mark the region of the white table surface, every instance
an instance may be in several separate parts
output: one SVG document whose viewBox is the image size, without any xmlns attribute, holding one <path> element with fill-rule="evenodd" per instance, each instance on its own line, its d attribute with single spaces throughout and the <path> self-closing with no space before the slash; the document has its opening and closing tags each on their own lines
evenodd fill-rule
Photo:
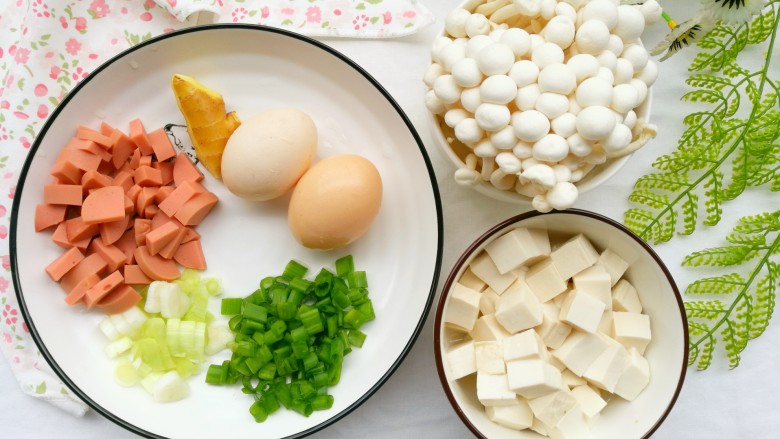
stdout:
<svg viewBox="0 0 780 439">
<path fill-rule="evenodd" d="M 424 3 L 437 15 L 438 22 L 415 35 L 398 40 L 329 40 L 325 41 L 357 62 L 382 83 L 401 105 L 418 130 L 435 167 L 443 206 L 445 235 L 442 280 L 471 241 L 491 226 L 528 208 L 494 201 L 455 184 L 451 176 L 454 168 L 436 148 L 426 122 L 426 110 L 422 102 L 423 86 L 420 79 L 429 60 L 429 47 L 453 1 L 430 0 Z M 780 325 L 773 321 L 764 335 L 750 343 L 743 355 L 742 366 L 730 371 L 717 350 L 714 365 L 704 373 L 689 369 L 682 392 L 670 415 L 653 437 L 659 438 L 713 438 L 746 439 L 776 438 L 780 433 L 780 387 L 776 378 L 780 367 L 780 352 L 776 341 L 780 335 Z M 472 437 L 447 401 L 437 376 L 433 352 L 433 309 L 424 328 L 411 352 L 397 371 L 373 397 L 343 420 L 312 436 L 319 438 L 389 438 L 410 437 L 454 439 Z M 581 196 L 577 207 L 594 211 L 619 220 L 628 206 L 627 197 L 637 176 L 647 172 L 653 159 L 661 153 L 670 151 L 682 130 L 681 121 L 689 107 L 677 101 L 684 91 L 684 79 L 690 54 L 685 54 L 663 64 L 659 80 L 656 85 L 652 121 L 660 126 L 660 135 L 631 159 L 622 170 L 602 187 Z M 27 396 L 20 390 L 5 361 L 0 361 L 0 438 L 129 438 L 133 435 L 93 412 L 77 419 L 44 402 Z M 725 205 L 723 222 L 715 228 L 698 230 L 693 237 L 677 237 L 671 242 L 654 247 L 674 275 L 681 290 L 697 275 L 691 270 L 680 267 L 681 258 L 695 249 L 722 244 L 722 238 L 740 216 L 765 211 L 780 203 L 767 190 L 746 193 L 739 201 Z M 657 26 L 646 33 L 645 40 L 653 43 L 659 39 L 663 27 Z M 691 7 L 664 2 L 682 18 Z"/>
</svg>

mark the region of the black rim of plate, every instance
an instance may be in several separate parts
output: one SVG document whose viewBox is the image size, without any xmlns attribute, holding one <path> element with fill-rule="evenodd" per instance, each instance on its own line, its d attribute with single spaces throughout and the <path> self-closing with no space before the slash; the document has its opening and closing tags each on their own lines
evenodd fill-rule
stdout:
<svg viewBox="0 0 780 439">
<path fill-rule="evenodd" d="M 443 247 L 443 223 L 441 199 L 433 167 L 423 143 L 409 118 L 385 88 L 364 69 L 355 62 L 330 46 L 308 37 L 281 29 L 258 25 L 234 24 L 211 24 L 183 29 L 155 37 L 123 51 L 99 66 L 86 78 L 73 88 L 52 113 L 38 134 L 28 154 L 20 174 L 12 207 L 9 236 L 10 262 L 13 282 L 22 315 L 33 339 L 45 359 L 63 383 L 91 408 L 116 424 L 136 434 L 150 438 L 163 438 L 163 436 L 141 429 L 100 406 L 78 387 L 64 372 L 49 352 L 38 333 L 35 324 L 30 318 L 21 288 L 16 257 L 17 253 L 17 230 L 18 210 L 28 172 L 41 141 L 45 136 L 52 123 L 73 97 L 108 66 L 141 49 L 167 39 L 190 33 L 229 29 L 241 29 L 278 34 L 309 44 L 330 54 L 349 66 L 364 77 L 390 103 L 409 130 L 416 142 L 426 166 L 431 184 L 436 206 L 438 240 L 436 261 L 426 304 L 410 339 L 399 356 L 384 375 L 370 389 L 347 408 L 314 427 L 292 435 L 287 438 L 298 438 L 307 436 L 329 426 L 348 415 L 371 397 L 389 378 L 398 368 L 409 353 L 420 334 L 431 308 L 435 294 L 441 268 Z"/>
<path fill-rule="evenodd" d="M 456 399 L 445 374 L 442 353 L 440 348 L 442 340 L 442 331 L 444 307 L 451 287 L 459 271 L 466 262 L 486 241 L 512 226 L 525 220 L 537 217 L 570 215 L 589 218 L 606 224 L 615 228 L 616 233 L 624 233 L 636 242 L 654 261 L 665 277 L 671 288 L 677 303 L 683 329 L 683 353 L 680 364 L 680 374 L 673 395 L 659 417 L 639 439 L 649 439 L 667 418 L 675 404 L 681 392 L 687 372 L 689 352 L 689 330 L 684 307 L 684 303 L 674 278 L 664 262 L 648 243 L 622 224 L 606 216 L 590 211 L 578 209 L 569 209 L 564 211 L 554 211 L 547 213 L 531 211 L 514 216 L 505 220 L 490 228 L 469 245 L 454 264 L 444 283 L 434 316 L 433 340 L 435 361 L 440 383 L 451 406 L 466 427 L 478 438 L 487 439 L 485 435 L 473 424 L 466 413 L 460 408 L 460 404 Z"/>
</svg>

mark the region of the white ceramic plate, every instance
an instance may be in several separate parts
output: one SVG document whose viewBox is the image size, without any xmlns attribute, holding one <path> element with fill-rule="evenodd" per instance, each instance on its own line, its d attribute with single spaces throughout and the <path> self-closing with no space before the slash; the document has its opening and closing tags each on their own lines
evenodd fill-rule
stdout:
<svg viewBox="0 0 780 439">
<path fill-rule="evenodd" d="M 192 28 L 140 44 L 108 62 L 75 88 L 49 120 L 32 149 L 18 185 L 12 222 L 11 247 L 14 281 L 26 321 L 45 358 L 66 384 L 93 408 L 126 429 L 148 437 L 210 438 L 228 435 L 237 438 L 274 438 L 304 436 L 340 419 L 373 394 L 397 368 L 419 334 L 432 301 L 439 272 L 442 246 L 441 205 L 432 168 L 418 135 L 398 105 L 374 79 L 347 58 L 324 45 L 304 37 L 274 29 L 234 25 Z M 332 252 L 307 251 L 294 240 L 287 227 L 287 198 L 265 203 L 246 202 L 230 194 L 221 183 L 208 176 L 204 184 L 221 199 L 217 207 L 198 228 L 209 266 L 206 274 L 221 277 L 227 296 L 242 297 L 252 293 L 263 276 L 279 274 L 290 259 L 299 260 L 314 270 L 332 265 L 337 257 L 352 253 L 358 269 L 366 270 L 377 319 L 365 325 L 366 344 L 346 357 L 341 382 L 330 390 L 335 398 L 334 408 L 305 417 L 282 409 L 257 425 L 247 411 L 253 400 L 238 388 L 205 385 L 205 371 L 190 379 L 191 396 L 180 403 L 158 404 L 139 386 L 125 389 L 113 381 L 114 363 L 102 353 L 106 340 L 96 327 L 103 315 L 66 306 L 62 290 L 44 274 L 44 267 L 63 252 L 49 240 L 51 232 L 34 233 L 33 222 L 35 205 L 42 202 L 43 185 L 50 182 L 49 171 L 55 157 L 80 124 L 96 128 L 102 120 L 125 130 L 130 120 L 139 116 L 149 129 L 183 121 L 169 86 L 174 72 L 192 76 L 223 95 L 228 107 L 245 119 L 257 112 L 276 107 L 296 107 L 310 114 L 319 129 L 318 158 L 341 153 L 360 154 L 375 163 L 385 186 L 380 213 L 368 233 L 351 246 Z M 210 361 L 217 363 L 230 356 L 225 350 Z M 219 300 L 211 300 L 212 312 L 219 315 Z"/>
</svg>

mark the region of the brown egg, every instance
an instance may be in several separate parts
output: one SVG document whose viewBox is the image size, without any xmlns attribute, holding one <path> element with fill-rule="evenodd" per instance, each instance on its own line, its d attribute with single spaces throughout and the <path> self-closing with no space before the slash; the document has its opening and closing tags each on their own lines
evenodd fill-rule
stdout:
<svg viewBox="0 0 780 439">
<path fill-rule="evenodd" d="M 329 250 L 341 247 L 355 241 L 367 231 L 378 213 L 382 197 L 382 180 L 376 168 L 368 159 L 354 155 L 338 155 L 321 160 L 309 169 L 301 178 L 295 187 L 289 205 L 288 222 L 293 235 L 306 248 Z"/>
</svg>

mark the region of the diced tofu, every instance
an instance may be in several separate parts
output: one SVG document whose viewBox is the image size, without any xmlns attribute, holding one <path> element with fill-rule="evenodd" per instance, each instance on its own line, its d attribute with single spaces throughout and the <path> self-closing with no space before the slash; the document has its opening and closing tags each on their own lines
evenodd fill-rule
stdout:
<svg viewBox="0 0 780 439">
<path fill-rule="evenodd" d="M 611 281 L 609 273 L 603 267 L 598 265 L 594 265 L 573 276 L 574 289 L 583 293 L 587 293 L 605 304 L 607 310 L 612 310 L 612 296 Z"/>
<path fill-rule="evenodd" d="M 601 389 L 613 392 L 620 378 L 628 363 L 628 353 L 624 347 L 618 343 L 608 339 L 609 346 L 589 367 L 583 376 L 586 379 L 595 386 Z"/>
<path fill-rule="evenodd" d="M 476 364 L 475 349 L 475 344 L 471 339 L 448 350 L 446 355 L 450 373 L 452 379 L 458 379 L 469 375 L 476 372 L 477 368 Z"/>
<path fill-rule="evenodd" d="M 566 297 L 571 290 L 570 286 L 567 286 L 567 289 L 562 293 L 558 295 L 551 300 L 544 303 L 549 303 L 554 305 L 557 309 L 559 314 L 562 305 Z"/>
<path fill-rule="evenodd" d="M 479 341 L 502 340 L 502 339 L 511 336 L 496 319 L 494 314 L 490 314 L 488 315 L 484 315 L 479 318 L 470 334 L 475 341 Z"/>
<path fill-rule="evenodd" d="M 589 435 L 589 429 L 582 411 L 579 405 L 576 405 L 569 410 L 568 410 L 554 427 L 548 429 L 550 439 L 587 439 Z"/>
<path fill-rule="evenodd" d="M 611 280 L 611 285 L 614 286 L 623 275 L 629 266 L 629 263 L 616 253 L 609 249 L 605 249 L 600 255 L 596 263 L 597 266 L 602 266 L 610 276 Z"/>
<path fill-rule="evenodd" d="M 475 324 L 479 311 L 480 293 L 459 283 L 455 283 L 451 292 L 445 315 L 445 323 L 452 327 L 466 331 L 471 331 Z"/>
<path fill-rule="evenodd" d="M 543 319 L 542 324 L 534 328 L 548 348 L 552 349 L 556 349 L 560 347 L 571 332 L 572 328 L 558 319 L 559 310 L 553 303 L 542 303 L 543 315 Z M 608 333 L 611 328 L 610 326 Z"/>
<path fill-rule="evenodd" d="M 559 315 L 560 320 L 580 330 L 594 334 L 597 330 L 605 309 L 605 304 L 591 295 L 575 290 L 571 290 L 567 295 L 561 307 Z"/>
<path fill-rule="evenodd" d="M 636 348 L 640 354 L 644 354 L 645 350 L 651 339 L 650 319 L 648 315 L 644 314 L 625 312 L 613 312 L 612 337 L 623 345 L 627 349 Z"/>
<path fill-rule="evenodd" d="M 503 361 L 510 361 L 524 359 L 545 359 L 549 355 L 546 346 L 534 329 L 527 330 L 503 339 Z"/>
<path fill-rule="evenodd" d="M 505 406 L 485 406 L 487 416 L 491 421 L 509 428 L 517 430 L 522 430 L 528 428 L 532 425 L 534 417 L 532 412 L 525 400 L 516 399 L 517 403 Z"/>
<path fill-rule="evenodd" d="M 499 323 L 511 334 L 536 326 L 542 323 L 542 317 L 543 313 L 541 304 L 537 298 L 522 279 L 518 279 L 501 297 L 496 307 L 496 311 L 495 316 Z"/>
<path fill-rule="evenodd" d="M 516 404 L 517 396 L 513 391 L 509 389 L 507 375 L 497 375 L 481 373 L 477 372 L 477 396 L 479 401 L 485 406 L 504 406 Z"/>
<path fill-rule="evenodd" d="M 587 385 L 587 381 L 584 379 L 576 375 L 568 369 L 566 369 L 561 372 L 563 384 L 567 386 L 570 389 L 579 386 Z"/>
<path fill-rule="evenodd" d="M 530 267 L 525 277 L 525 282 L 542 303 L 546 302 L 556 297 L 567 289 L 566 279 L 559 273 L 554 264 L 552 259 L 546 258 Z"/>
<path fill-rule="evenodd" d="M 579 234 L 574 237 L 552 252 L 550 257 L 553 262 L 555 267 L 564 280 L 568 280 L 574 275 L 591 266 L 598 260 L 599 254 L 584 235 Z"/>
<path fill-rule="evenodd" d="M 525 264 L 531 264 L 550 254 L 550 245 L 546 230 L 542 229 L 517 228 L 496 239 L 485 247 L 485 251 L 489 254 L 491 258 L 497 267 L 500 273 L 506 273 Z"/>
<path fill-rule="evenodd" d="M 614 311 L 622 311 L 636 313 L 641 313 L 643 309 L 635 287 L 625 279 L 621 279 L 612 289 L 612 307 Z"/>
<path fill-rule="evenodd" d="M 467 287 L 477 291 L 482 291 L 486 288 L 487 284 L 476 276 L 471 270 L 471 269 L 467 267 L 457 282 Z"/>
<path fill-rule="evenodd" d="M 546 359 L 550 364 L 561 372 L 567 369 L 566 365 L 562 363 L 562 362 L 547 351 Z"/>
<path fill-rule="evenodd" d="M 560 348 L 552 351 L 552 355 L 557 358 L 563 363 L 576 375 L 581 377 L 595 360 L 607 349 L 609 345 L 600 335 L 588 333 L 580 331 L 573 331 L 561 346 Z"/>
<path fill-rule="evenodd" d="M 602 398 L 598 392 L 587 385 L 580 385 L 571 389 L 571 394 L 574 396 L 582 410 L 585 417 L 588 422 L 599 414 L 608 403 Z"/>
<path fill-rule="evenodd" d="M 614 393 L 626 400 L 633 401 L 642 392 L 649 382 L 650 378 L 650 370 L 648 361 L 635 349 L 633 348 L 629 350 L 628 365 L 624 371 L 617 384 Z"/>
<path fill-rule="evenodd" d="M 546 437 L 548 436 L 548 432 L 547 428 L 543 422 L 537 418 L 534 418 L 533 422 L 530 428 L 533 431 L 541 435 Z"/>
<path fill-rule="evenodd" d="M 477 373 L 494 374 L 498 375 L 506 373 L 505 366 L 503 359 L 503 345 L 502 341 L 480 341 L 474 343 Z"/>
<path fill-rule="evenodd" d="M 537 359 L 529 359 L 506 362 L 507 374 L 510 389 L 514 391 L 518 394 L 528 399 L 537 398 L 561 389 L 562 385 L 562 381 L 560 371 L 545 361 Z"/>
<path fill-rule="evenodd" d="M 612 317 L 613 311 L 605 311 L 602 317 L 597 330 L 599 333 L 604 334 L 611 337 L 612 329 Z"/>
<path fill-rule="evenodd" d="M 498 294 L 500 295 L 516 280 L 517 274 L 511 271 L 504 274 L 501 274 L 491 258 L 487 253 L 483 252 L 473 260 L 469 266 L 472 272 L 480 279 L 484 282 Z"/>
<path fill-rule="evenodd" d="M 486 288 L 481 294 L 479 306 L 479 310 L 483 315 L 494 314 L 496 310 L 496 306 L 499 300 L 500 296 L 491 288 Z"/>
<path fill-rule="evenodd" d="M 559 390 L 537 398 L 531 399 L 527 402 L 535 417 L 541 421 L 547 426 L 555 426 L 560 420 L 566 412 L 576 405 L 577 401 L 568 389 L 566 390 Z"/>
</svg>

